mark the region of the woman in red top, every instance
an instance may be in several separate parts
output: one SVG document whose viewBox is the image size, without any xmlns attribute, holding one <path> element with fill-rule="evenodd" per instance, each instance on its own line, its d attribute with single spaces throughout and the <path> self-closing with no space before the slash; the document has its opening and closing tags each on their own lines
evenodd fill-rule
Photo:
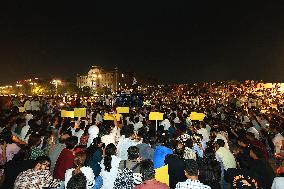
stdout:
<svg viewBox="0 0 284 189">
<path fill-rule="evenodd" d="M 54 178 L 59 179 L 63 181 L 64 179 L 66 170 L 67 170 L 73 167 L 73 166 L 75 155 L 74 149 L 78 142 L 78 137 L 74 136 L 68 138 L 65 143 L 66 144 L 66 148 L 62 150 L 56 162 L 55 168 L 54 171 Z"/>
</svg>

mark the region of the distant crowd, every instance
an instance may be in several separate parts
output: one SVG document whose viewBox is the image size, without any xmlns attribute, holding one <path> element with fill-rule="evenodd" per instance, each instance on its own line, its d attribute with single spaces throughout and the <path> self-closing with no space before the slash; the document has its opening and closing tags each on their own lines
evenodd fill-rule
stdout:
<svg viewBox="0 0 284 189">
<path fill-rule="evenodd" d="M 205 83 L 191 85 L 159 86 L 147 86 L 141 92 L 138 105 L 126 101 L 118 106 L 128 106 L 130 111 L 121 115 L 119 120 L 104 120 L 104 113 L 115 115 L 118 98 L 116 94 L 93 97 L 79 97 L 75 96 L 67 97 L 12 97 L 9 103 L 10 108 L 0 112 L 0 186 L 4 189 L 39 189 L 43 188 L 72 189 L 184 189 L 284 189 L 284 123 L 283 108 L 284 94 L 279 86 L 265 87 L 259 83 L 251 81 L 233 84 L 227 82 Z M 87 109 L 86 117 L 61 117 L 61 110 L 71 110 L 78 107 Z M 163 120 L 155 121 L 149 119 L 150 112 L 163 112 Z M 189 115 L 193 112 L 206 114 L 204 120 L 192 120 Z M 135 95 L 134 92 L 125 92 L 129 95 Z"/>
</svg>

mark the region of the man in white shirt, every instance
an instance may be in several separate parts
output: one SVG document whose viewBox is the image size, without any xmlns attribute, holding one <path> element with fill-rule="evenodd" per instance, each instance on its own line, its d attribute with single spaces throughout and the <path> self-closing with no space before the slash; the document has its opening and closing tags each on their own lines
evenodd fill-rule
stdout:
<svg viewBox="0 0 284 189">
<path fill-rule="evenodd" d="M 139 129 L 143 127 L 143 123 L 139 120 L 139 117 L 137 117 L 135 118 L 134 131 L 137 132 L 138 132 Z"/>
<path fill-rule="evenodd" d="M 32 112 L 33 111 L 39 111 L 40 109 L 40 101 L 39 103 L 38 99 L 34 98 L 36 99 L 33 99 L 30 103 Z"/>
<path fill-rule="evenodd" d="M 209 138 L 210 134 L 207 130 L 205 125 L 203 126 L 201 126 L 203 127 L 198 130 L 197 131 L 198 134 L 201 134 L 203 139 L 206 143 L 209 142 Z"/>
<path fill-rule="evenodd" d="M 176 185 L 176 189 L 211 189 L 211 187 L 206 185 L 205 185 L 198 180 L 199 171 L 197 162 L 194 160 L 190 159 L 185 161 L 185 168 L 184 172 L 187 179 L 185 182 L 180 182 Z"/>
<path fill-rule="evenodd" d="M 163 126 L 165 131 L 169 131 L 167 130 L 171 127 L 171 123 L 170 122 L 167 118 L 163 120 L 160 124 L 162 126 Z"/>
<path fill-rule="evenodd" d="M 31 111 L 32 110 L 31 103 L 31 99 L 27 99 L 25 103 L 24 104 L 25 110 L 27 111 Z"/>
</svg>

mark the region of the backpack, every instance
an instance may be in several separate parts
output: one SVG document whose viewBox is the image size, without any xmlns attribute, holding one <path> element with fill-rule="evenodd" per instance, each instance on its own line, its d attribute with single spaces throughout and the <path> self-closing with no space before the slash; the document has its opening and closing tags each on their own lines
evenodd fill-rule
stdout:
<svg viewBox="0 0 284 189">
<path fill-rule="evenodd" d="M 121 171 L 120 169 L 119 172 L 114 184 L 114 189 L 131 189 L 137 185 L 141 183 L 137 183 L 136 179 L 135 179 L 133 171 L 140 166 L 140 163 L 137 163 L 132 169 L 126 168 L 126 161 L 124 161 L 124 167 Z"/>
</svg>

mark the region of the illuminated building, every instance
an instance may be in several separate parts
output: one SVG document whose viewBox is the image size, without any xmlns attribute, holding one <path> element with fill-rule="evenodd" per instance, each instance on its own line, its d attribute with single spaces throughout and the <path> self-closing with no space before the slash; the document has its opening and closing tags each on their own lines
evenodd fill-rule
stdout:
<svg viewBox="0 0 284 189">
<path fill-rule="evenodd" d="M 95 89 L 105 87 L 112 89 L 112 91 L 117 91 L 118 87 L 118 70 L 116 67 L 114 70 L 110 71 L 106 71 L 101 68 L 102 67 L 96 66 L 92 66 L 87 75 L 77 75 L 77 85 L 79 88 L 88 87 Z"/>
</svg>

